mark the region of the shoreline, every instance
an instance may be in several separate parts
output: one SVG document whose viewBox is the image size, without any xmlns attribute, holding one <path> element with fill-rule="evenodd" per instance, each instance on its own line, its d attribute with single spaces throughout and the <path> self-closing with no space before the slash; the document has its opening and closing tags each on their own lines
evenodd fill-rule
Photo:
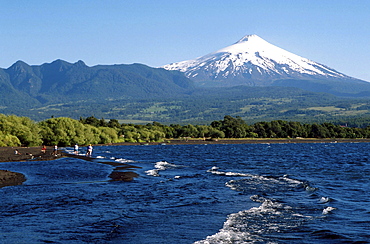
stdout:
<svg viewBox="0 0 370 244">
<path fill-rule="evenodd" d="M 370 143 L 370 139 L 356 139 L 338 138 L 340 139 L 332 138 L 325 139 L 309 138 L 297 138 L 289 139 L 285 138 L 267 139 L 263 138 L 239 139 L 218 139 L 212 140 L 196 139 L 193 138 L 189 139 L 169 139 L 162 142 L 127 142 L 107 144 L 101 144 L 98 146 L 111 145 L 123 145 L 121 146 L 130 145 L 182 145 L 205 144 L 262 144 L 295 143 Z"/>
<path fill-rule="evenodd" d="M 135 172 L 129 171 L 122 172 L 121 170 L 124 169 L 131 170 L 133 166 L 120 164 L 120 167 L 112 162 L 108 162 L 103 160 L 97 160 L 94 158 L 65 153 L 59 150 L 57 157 L 52 155 L 53 149 L 52 147 L 48 147 L 45 153 L 41 152 L 41 146 L 37 147 L 0 147 L 0 162 L 8 162 L 37 161 L 47 161 L 65 157 L 76 157 L 86 160 L 91 160 L 95 159 L 98 163 L 108 164 L 115 167 L 109 177 L 114 181 L 131 181 L 134 177 L 139 177 Z M 137 142 L 133 143 L 127 142 L 107 144 L 100 144 L 95 146 L 115 146 L 148 145 L 185 145 L 208 144 L 265 144 L 288 143 L 369 143 L 370 139 L 317 139 L 313 138 L 275 139 L 261 139 L 222 139 L 214 140 L 192 139 L 172 139 L 165 142 L 155 142 L 141 143 Z M 0 187 L 20 185 L 27 179 L 23 174 L 6 170 L 0 170 Z M 16 148 L 20 154 L 15 154 Z"/>
<path fill-rule="evenodd" d="M 0 162 L 23 162 L 32 160 L 35 161 L 47 161 L 56 159 L 61 157 L 64 155 L 60 154 L 57 158 L 52 154 L 53 150 L 50 146 L 46 151 L 47 152 L 43 153 L 41 151 L 42 146 L 38 147 L 0 147 Z M 20 185 L 27 180 L 24 174 L 18 172 L 14 172 L 6 170 L 0 170 L 0 188 L 7 186 L 13 186 Z M 15 154 L 15 150 L 18 150 L 19 154 Z"/>
</svg>

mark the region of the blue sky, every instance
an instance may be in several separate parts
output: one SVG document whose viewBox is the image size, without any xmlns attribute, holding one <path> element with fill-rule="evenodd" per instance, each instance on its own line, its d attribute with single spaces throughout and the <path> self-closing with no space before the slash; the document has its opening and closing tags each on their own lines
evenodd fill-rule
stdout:
<svg viewBox="0 0 370 244">
<path fill-rule="evenodd" d="M 326 65 L 350 76 L 370 81 L 370 1 L 366 0 L 253 0 L 128 0 L 42 0 L 0 0 L 0 68 L 7 68 L 20 59 L 31 65 L 38 65 L 60 59 L 70 62 L 82 60 L 89 66 L 100 64 L 120 64 L 141 63 L 154 67 L 170 63 L 199 57 L 232 44 L 247 34 L 256 34 L 271 43 L 293 53 Z"/>
</svg>

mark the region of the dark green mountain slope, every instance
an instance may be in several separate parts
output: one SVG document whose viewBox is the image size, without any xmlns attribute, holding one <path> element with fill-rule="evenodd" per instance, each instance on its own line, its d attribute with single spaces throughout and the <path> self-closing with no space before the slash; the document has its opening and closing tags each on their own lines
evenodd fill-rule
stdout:
<svg viewBox="0 0 370 244">
<path fill-rule="evenodd" d="M 193 83 L 179 72 L 153 68 L 141 64 L 123 65 L 101 65 L 90 67 L 86 66 L 81 60 L 73 64 L 60 60 L 38 66 L 31 66 L 21 61 L 17 62 L 7 69 L 1 70 L 2 78 L 2 84 L 8 86 L 2 90 L 0 95 L 4 95 L 10 90 L 21 92 L 26 94 L 42 103 L 55 102 L 61 102 L 91 99 L 95 100 L 104 99 L 111 99 L 161 97 L 168 97 L 181 95 L 186 93 L 193 89 Z"/>
<path fill-rule="evenodd" d="M 52 116 L 59 117 L 64 116 L 74 118 L 94 116 L 98 118 L 112 118 L 126 121 L 128 123 L 139 121 L 146 123 L 152 121 L 156 121 L 169 124 L 173 123 L 188 124 L 186 123 L 205 124 L 221 119 L 226 115 L 239 116 L 250 123 L 275 120 L 279 119 L 292 121 L 309 122 L 342 121 L 349 121 L 349 119 L 370 117 L 370 101 L 362 99 L 357 100 L 341 98 L 329 94 L 315 93 L 288 87 L 253 87 L 239 86 L 241 87 L 197 89 L 187 95 L 175 98 L 170 97 L 139 99 L 127 99 L 84 101 L 78 101 L 50 104 L 33 108 L 32 110 L 27 110 L 16 108 L 11 112 L 18 115 L 30 117 L 35 120 L 43 120 Z M 10 112 L 0 108 L 0 113 L 8 113 Z"/>
<path fill-rule="evenodd" d="M 272 86 L 293 87 L 302 89 L 313 92 L 322 92 L 331 94 L 342 97 L 358 97 L 356 98 L 365 97 L 370 97 L 370 83 L 365 81 L 353 79 L 351 80 L 304 80 L 288 79 L 283 80 L 277 80 L 272 83 Z"/>
<path fill-rule="evenodd" d="M 31 107 L 40 105 L 38 101 L 30 96 L 27 92 L 24 92 L 15 88 L 10 81 L 10 79 L 9 74 L 4 71 L 5 70 L 0 69 L 0 106 L 5 107 L 21 107 L 26 109 Z"/>
</svg>

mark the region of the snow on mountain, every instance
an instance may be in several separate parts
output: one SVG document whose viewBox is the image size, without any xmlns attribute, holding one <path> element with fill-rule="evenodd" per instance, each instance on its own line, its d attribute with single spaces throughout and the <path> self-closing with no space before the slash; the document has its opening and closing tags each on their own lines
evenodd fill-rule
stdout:
<svg viewBox="0 0 370 244">
<path fill-rule="evenodd" d="M 169 64 L 161 67 L 168 70 L 177 70 L 185 72 L 186 76 L 197 82 L 210 82 L 215 81 L 224 85 L 237 85 L 241 84 L 256 85 L 267 85 L 275 80 L 286 79 L 354 79 L 326 66 L 296 55 L 269 43 L 256 35 L 247 35 L 234 44 L 217 51 L 195 59 Z"/>
</svg>

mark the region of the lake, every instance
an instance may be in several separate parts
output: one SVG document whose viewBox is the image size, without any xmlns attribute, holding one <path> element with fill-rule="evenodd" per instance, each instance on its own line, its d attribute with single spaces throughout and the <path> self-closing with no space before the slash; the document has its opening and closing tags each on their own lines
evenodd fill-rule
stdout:
<svg viewBox="0 0 370 244">
<path fill-rule="evenodd" d="M 99 158 L 93 161 L 71 158 L 63 158 L 52 161 L 35 161 L 0 163 L 0 169 L 9 170 L 25 174 L 27 180 L 23 185 L 0 188 L 1 221 L 0 226 L 0 243 L 203 243 L 370 243 L 370 152 L 370 143 L 303 143 L 299 144 L 238 144 L 198 145 L 94 146 L 93 156 Z M 99 163 L 99 160 L 112 161 L 140 167 L 132 170 L 140 175 L 131 182 L 112 182 L 108 177 L 114 167 Z"/>
</svg>

